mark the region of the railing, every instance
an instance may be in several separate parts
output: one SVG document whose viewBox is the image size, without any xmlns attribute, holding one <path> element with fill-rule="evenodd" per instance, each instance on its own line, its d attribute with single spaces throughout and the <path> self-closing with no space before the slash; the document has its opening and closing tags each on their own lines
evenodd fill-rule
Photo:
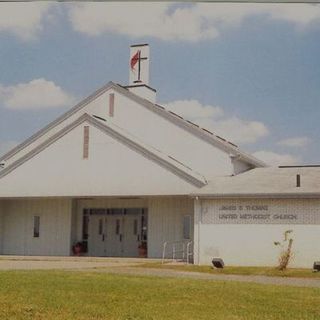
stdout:
<svg viewBox="0 0 320 320">
<path fill-rule="evenodd" d="M 163 243 L 162 260 L 162 265 L 166 259 L 171 259 L 172 261 L 176 261 L 181 260 L 189 264 L 193 255 L 193 241 L 189 240 L 185 240 L 181 241 L 175 241 L 169 242 L 167 241 Z M 169 253 L 168 249 L 171 249 L 170 254 Z"/>
<path fill-rule="evenodd" d="M 188 265 L 191 261 L 190 260 L 190 258 L 193 258 L 193 241 L 189 241 L 187 244 L 186 249 L 187 247 L 186 253 L 187 257 L 186 258 L 186 262 Z"/>
</svg>

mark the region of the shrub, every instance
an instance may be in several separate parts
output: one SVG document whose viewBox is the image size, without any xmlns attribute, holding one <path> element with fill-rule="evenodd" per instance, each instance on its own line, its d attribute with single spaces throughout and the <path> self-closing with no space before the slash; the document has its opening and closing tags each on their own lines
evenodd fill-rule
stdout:
<svg viewBox="0 0 320 320">
<path fill-rule="evenodd" d="M 288 230 L 284 232 L 284 240 L 281 242 L 275 242 L 273 243 L 277 246 L 280 246 L 282 249 L 280 253 L 278 261 L 279 261 L 279 264 L 277 268 L 280 270 L 285 270 L 288 266 L 293 257 L 292 249 L 293 239 L 292 237 L 289 237 L 289 234 L 293 232 L 293 230 Z"/>
</svg>

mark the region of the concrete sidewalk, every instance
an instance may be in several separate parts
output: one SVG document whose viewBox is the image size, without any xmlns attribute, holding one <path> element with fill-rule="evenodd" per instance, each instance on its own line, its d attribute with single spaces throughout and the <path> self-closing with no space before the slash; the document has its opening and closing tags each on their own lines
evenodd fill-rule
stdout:
<svg viewBox="0 0 320 320">
<path fill-rule="evenodd" d="M 97 269 L 93 271 L 99 272 L 103 272 L 121 274 L 143 276 L 171 277 L 178 278 L 183 278 L 204 280 L 223 281 L 232 281 L 263 284 L 278 285 L 283 286 L 306 287 L 320 288 L 320 279 L 299 278 L 275 277 L 268 276 L 246 275 L 233 275 L 215 274 L 211 274 L 187 271 L 181 271 L 166 269 L 145 268 L 141 268 L 134 266 L 130 267 L 123 267 L 115 269 L 114 268 L 102 269 Z"/>
<path fill-rule="evenodd" d="M 159 260 L 154 259 L 132 258 L 116 258 L 94 257 L 78 257 L 40 256 L 0 256 L 0 270 L 41 270 L 64 269 L 80 270 L 84 269 L 88 270 L 98 268 L 122 267 L 127 266 L 135 266 L 138 264 L 143 264 L 149 262 L 158 262 Z"/>
</svg>

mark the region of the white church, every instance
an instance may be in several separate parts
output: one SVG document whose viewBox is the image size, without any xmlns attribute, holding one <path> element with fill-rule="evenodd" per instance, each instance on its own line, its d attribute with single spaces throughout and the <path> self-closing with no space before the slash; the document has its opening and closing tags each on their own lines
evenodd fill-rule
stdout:
<svg viewBox="0 0 320 320">
<path fill-rule="evenodd" d="M 315 260 L 320 260 L 320 166 L 267 167 L 265 163 L 243 151 L 236 145 L 164 108 L 156 103 L 156 90 L 149 86 L 149 45 L 143 44 L 131 46 L 129 64 L 129 85 L 124 86 L 110 82 L 98 90 L 0 158 L 0 255 L 41 255 L 66 256 L 77 254 L 88 256 L 170 258 L 183 258 L 196 264 L 210 264 L 213 258 L 222 258 L 226 265 L 246 266 L 276 266 L 280 249 L 273 244 L 281 240 L 285 231 L 292 230 L 294 260 L 292 266 L 310 268 Z"/>
</svg>

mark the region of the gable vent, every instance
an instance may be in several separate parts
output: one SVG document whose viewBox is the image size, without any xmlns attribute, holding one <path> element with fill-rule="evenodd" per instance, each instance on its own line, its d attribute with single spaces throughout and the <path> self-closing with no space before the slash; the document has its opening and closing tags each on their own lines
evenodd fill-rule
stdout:
<svg viewBox="0 0 320 320">
<path fill-rule="evenodd" d="M 301 183 L 300 174 L 297 174 L 296 177 L 296 187 L 300 187 L 301 185 Z"/>
<path fill-rule="evenodd" d="M 109 96 L 109 116 L 112 117 L 114 116 L 114 93 L 111 93 Z"/>
<path fill-rule="evenodd" d="M 83 159 L 88 159 L 89 155 L 89 126 L 84 126 L 83 139 Z"/>
</svg>

